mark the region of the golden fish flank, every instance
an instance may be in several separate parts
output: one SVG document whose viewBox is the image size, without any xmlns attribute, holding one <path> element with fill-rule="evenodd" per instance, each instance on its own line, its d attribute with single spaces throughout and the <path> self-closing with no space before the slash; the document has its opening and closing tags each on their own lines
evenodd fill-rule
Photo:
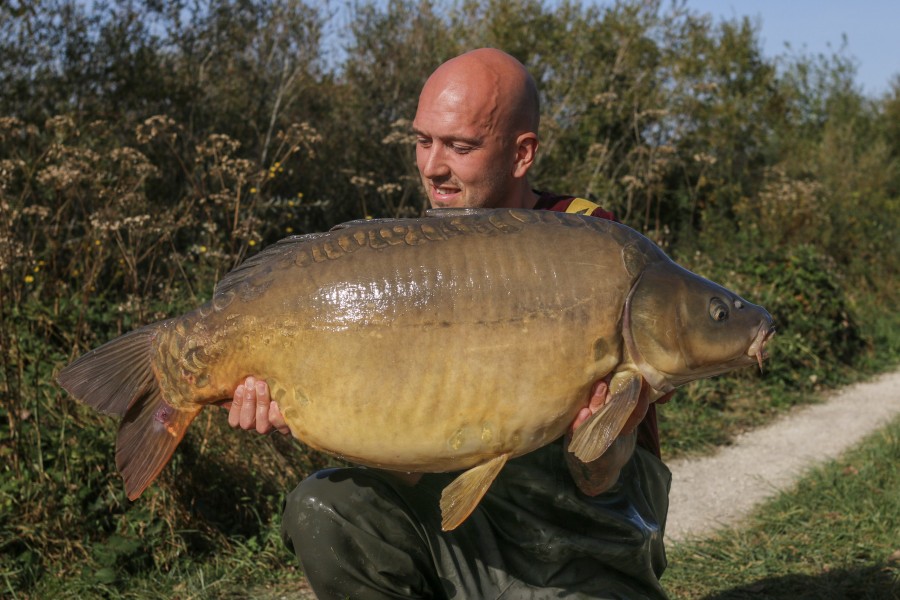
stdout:
<svg viewBox="0 0 900 600">
<path fill-rule="evenodd" d="M 138 329 L 82 356 L 60 373 L 59 381 L 73 396 L 102 411 L 121 416 L 116 455 L 129 497 L 137 498 L 166 464 L 188 425 L 203 406 L 230 398 L 238 384 L 250 373 L 267 381 L 294 435 L 312 447 L 362 464 L 409 472 L 464 471 L 445 491 L 441 503 L 446 530 L 457 526 L 469 515 L 506 461 L 560 437 L 585 403 L 593 382 L 610 376 L 611 402 L 577 430 L 569 449 L 585 462 L 603 454 L 627 420 L 646 380 L 655 398 L 684 383 L 762 361 L 773 328 L 768 312 L 675 264 L 650 240 L 622 225 L 586 216 L 522 210 L 447 210 L 419 219 L 352 222 L 325 233 L 287 238 L 245 262 L 220 282 L 211 301 L 188 314 Z"/>
</svg>

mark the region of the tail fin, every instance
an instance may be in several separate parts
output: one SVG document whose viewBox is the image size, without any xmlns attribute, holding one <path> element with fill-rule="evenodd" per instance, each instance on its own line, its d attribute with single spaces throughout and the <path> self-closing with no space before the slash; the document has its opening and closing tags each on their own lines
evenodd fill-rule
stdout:
<svg viewBox="0 0 900 600">
<path fill-rule="evenodd" d="M 177 409 L 169 404 L 162 394 L 151 364 L 154 349 L 152 342 L 162 324 L 156 323 L 126 334 L 82 356 L 60 372 L 56 380 L 72 396 L 101 412 L 124 417 L 120 424 L 117 439 L 116 464 L 125 481 L 126 493 L 131 500 L 135 499 L 149 486 L 169 460 L 188 427 L 200 409 Z"/>
<path fill-rule="evenodd" d="M 161 324 L 153 324 L 123 335 L 83 355 L 62 370 L 56 380 L 70 395 L 105 414 L 123 417 L 135 400 L 158 386 L 149 361 L 153 351 L 152 342 Z"/>
<path fill-rule="evenodd" d="M 138 399 L 128 411 L 120 425 L 117 438 L 116 464 L 125 481 L 126 492 L 130 500 L 135 500 L 155 479 L 167 463 L 186 432 L 187 428 L 201 410 L 200 405 L 195 409 L 176 409 L 167 403 L 156 388 L 150 393 Z"/>
</svg>

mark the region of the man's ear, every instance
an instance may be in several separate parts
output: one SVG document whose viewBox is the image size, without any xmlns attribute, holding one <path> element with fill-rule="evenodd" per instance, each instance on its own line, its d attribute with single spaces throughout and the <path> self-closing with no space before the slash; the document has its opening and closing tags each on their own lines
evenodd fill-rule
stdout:
<svg viewBox="0 0 900 600">
<path fill-rule="evenodd" d="M 514 177 L 520 178 L 525 176 L 535 161 L 539 141 L 537 135 L 531 131 L 520 135 L 517 139 L 514 169 Z"/>
</svg>

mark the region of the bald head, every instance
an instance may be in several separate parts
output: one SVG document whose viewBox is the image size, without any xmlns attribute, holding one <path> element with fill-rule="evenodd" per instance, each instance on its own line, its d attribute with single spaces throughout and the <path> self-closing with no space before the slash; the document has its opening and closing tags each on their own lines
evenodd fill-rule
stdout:
<svg viewBox="0 0 900 600">
<path fill-rule="evenodd" d="M 436 207 L 510 207 L 531 208 L 538 198 L 528 183 L 527 173 L 534 163 L 538 143 L 539 105 L 535 83 L 522 64 L 508 54 L 495 49 L 478 49 L 444 62 L 427 80 L 421 92 L 413 127 L 417 138 L 416 159 L 425 190 L 432 205 Z"/>
<path fill-rule="evenodd" d="M 420 102 L 442 94 L 456 102 L 463 100 L 472 111 L 481 109 L 491 121 L 490 126 L 508 128 L 508 133 L 514 135 L 529 131 L 536 134 L 539 126 L 539 102 L 537 89 L 534 80 L 522 64 L 512 56 L 500 50 L 491 48 L 481 48 L 460 55 L 445 62 L 429 77 L 420 96 Z"/>
</svg>

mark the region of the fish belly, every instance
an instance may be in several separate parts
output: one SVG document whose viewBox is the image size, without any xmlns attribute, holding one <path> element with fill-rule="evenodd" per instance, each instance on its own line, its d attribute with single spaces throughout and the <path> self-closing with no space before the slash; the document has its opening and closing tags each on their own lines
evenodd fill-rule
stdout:
<svg viewBox="0 0 900 600">
<path fill-rule="evenodd" d="M 466 331 L 461 326 L 419 333 L 413 343 L 403 334 L 383 334 L 361 343 L 344 335 L 321 336 L 306 376 L 289 382 L 276 376 L 273 390 L 295 435 L 312 446 L 362 464 L 407 470 L 448 470 L 467 467 L 501 453 L 521 454 L 545 444 L 562 434 L 583 402 L 598 367 L 588 359 L 590 343 L 581 344 L 584 353 L 573 350 L 580 345 L 567 339 L 573 351 L 559 351 L 559 334 L 535 326 L 512 334 L 487 326 L 481 331 Z M 542 342 L 523 345 L 530 331 L 537 335 L 548 333 Z"/>
</svg>

